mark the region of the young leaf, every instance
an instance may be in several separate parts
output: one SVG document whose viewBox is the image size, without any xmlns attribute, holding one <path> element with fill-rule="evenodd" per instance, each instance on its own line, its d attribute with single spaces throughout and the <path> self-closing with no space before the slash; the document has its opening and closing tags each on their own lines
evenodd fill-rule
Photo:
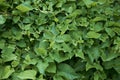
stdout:
<svg viewBox="0 0 120 80">
<path fill-rule="evenodd" d="M 91 21 L 96 22 L 100 21 L 104 21 L 107 20 L 103 17 L 96 17 Z"/>
<path fill-rule="evenodd" d="M 96 39 L 100 37 L 102 35 L 98 33 L 93 31 L 89 31 L 87 34 L 87 38 L 95 38 Z"/>
<path fill-rule="evenodd" d="M 9 66 L 3 66 L 5 67 L 1 66 L 0 67 L 0 79 L 8 79 L 8 78 L 15 70 Z M 2 73 L 1 74 L 1 72 L 2 72 Z"/>
<path fill-rule="evenodd" d="M 29 3 L 25 2 L 26 3 L 23 3 L 17 6 L 16 8 L 22 12 L 27 12 L 33 9 L 31 5 Z"/>
<path fill-rule="evenodd" d="M 23 80 L 26 79 L 35 79 L 36 77 L 37 72 L 34 70 L 25 70 L 25 71 L 18 73 L 17 77 Z"/>
<path fill-rule="evenodd" d="M 47 52 L 45 48 L 35 48 L 35 51 L 37 55 L 43 57 L 43 59 L 46 55 L 47 57 Z"/>
</svg>

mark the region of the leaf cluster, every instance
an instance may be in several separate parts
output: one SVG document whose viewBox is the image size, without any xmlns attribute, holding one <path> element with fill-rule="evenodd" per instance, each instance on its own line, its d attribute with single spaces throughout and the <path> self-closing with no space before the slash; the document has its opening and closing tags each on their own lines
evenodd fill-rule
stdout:
<svg viewBox="0 0 120 80">
<path fill-rule="evenodd" d="M 0 0 L 0 80 L 120 80 L 120 0 Z"/>
</svg>

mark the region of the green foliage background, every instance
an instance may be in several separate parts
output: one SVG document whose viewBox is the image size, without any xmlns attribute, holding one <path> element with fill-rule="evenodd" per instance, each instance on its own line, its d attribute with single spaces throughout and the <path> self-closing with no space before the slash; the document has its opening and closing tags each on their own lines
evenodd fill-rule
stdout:
<svg viewBox="0 0 120 80">
<path fill-rule="evenodd" d="M 120 80 L 120 0 L 0 0 L 0 80 Z"/>
</svg>

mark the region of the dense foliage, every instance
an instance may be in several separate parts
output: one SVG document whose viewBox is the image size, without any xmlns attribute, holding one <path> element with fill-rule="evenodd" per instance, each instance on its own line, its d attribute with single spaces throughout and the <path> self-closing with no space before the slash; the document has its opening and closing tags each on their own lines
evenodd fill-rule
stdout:
<svg viewBox="0 0 120 80">
<path fill-rule="evenodd" d="M 120 80 L 120 0 L 0 0 L 0 80 Z"/>
</svg>

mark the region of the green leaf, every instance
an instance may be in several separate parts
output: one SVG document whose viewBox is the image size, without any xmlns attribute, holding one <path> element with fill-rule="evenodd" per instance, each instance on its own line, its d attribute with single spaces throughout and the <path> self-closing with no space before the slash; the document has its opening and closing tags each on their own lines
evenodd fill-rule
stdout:
<svg viewBox="0 0 120 80">
<path fill-rule="evenodd" d="M 112 29 L 113 31 L 119 35 L 120 35 L 120 28 L 116 27 Z"/>
<path fill-rule="evenodd" d="M 64 80 L 61 76 L 57 75 L 56 74 L 53 78 L 53 80 Z"/>
<path fill-rule="evenodd" d="M 54 63 L 50 63 L 46 70 L 47 72 L 52 73 L 56 73 L 56 64 Z"/>
<path fill-rule="evenodd" d="M 12 68 L 9 66 L 3 66 L 5 67 L 1 66 L 0 67 L 0 79 L 8 79 L 9 76 L 14 72 L 15 72 L 14 68 Z"/>
<path fill-rule="evenodd" d="M 107 20 L 103 17 L 95 17 L 95 18 L 91 20 L 94 22 L 103 21 Z"/>
<path fill-rule="evenodd" d="M 66 52 L 71 52 L 72 50 L 72 49 L 69 44 L 63 43 L 61 45 L 63 51 Z"/>
<path fill-rule="evenodd" d="M 94 80 L 99 80 L 99 75 L 96 71 L 94 74 Z"/>
<path fill-rule="evenodd" d="M 94 68 L 98 70 L 103 71 L 103 68 L 100 64 L 96 63 L 92 64 L 88 63 L 86 65 L 86 71 L 91 70 L 89 69 Z"/>
<path fill-rule="evenodd" d="M 104 30 L 103 24 L 98 22 L 94 25 L 93 24 L 93 29 L 90 29 L 95 31 L 98 32 Z"/>
<path fill-rule="evenodd" d="M 102 51 L 101 57 L 103 61 L 110 61 L 115 58 L 119 56 L 119 53 L 116 52 L 111 49 L 109 53 L 110 54 L 107 54 L 103 52 Z"/>
<path fill-rule="evenodd" d="M 103 62 L 103 67 L 104 65 L 105 69 L 110 69 L 114 66 L 113 61 L 105 61 L 107 62 Z"/>
<path fill-rule="evenodd" d="M 99 5 L 100 4 L 103 4 L 107 1 L 105 0 L 98 0 Z"/>
<path fill-rule="evenodd" d="M 47 56 L 47 52 L 45 48 L 35 48 L 35 51 L 37 55 L 43 57 Z"/>
<path fill-rule="evenodd" d="M 81 26 L 86 27 L 89 25 L 89 22 L 86 17 L 83 17 L 76 19 L 77 25 Z"/>
<path fill-rule="evenodd" d="M 30 30 L 30 28 L 32 24 L 28 24 L 23 26 L 25 27 L 22 29 L 26 30 Z"/>
<path fill-rule="evenodd" d="M 78 76 L 72 67 L 67 64 L 61 63 L 63 64 L 59 64 L 58 67 L 59 72 L 56 74 L 59 75 L 69 80 L 72 80 L 78 78 Z"/>
<path fill-rule="evenodd" d="M 25 2 L 21 4 L 16 7 L 16 8 L 22 12 L 27 12 L 33 9 L 32 7 L 29 3 Z"/>
<path fill-rule="evenodd" d="M 98 33 L 93 31 L 89 31 L 87 34 L 87 38 L 95 38 L 96 39 L 100 37 L 102 35 Z"/>
<path fill-rule="evenodd" d="M 47 48 L 49 47 L 49 43 L 45 40 L 44 39 L 42 40 L 38 43 L 37 42 L 34 48 L 34 50 L 37 55 L 43 57 L 41 58 L 45 58 L 47 55 Z"/>
<path fill-rule="evenodd" d="M 79 58 L 85 59 L 83 51 L 81 49 L 79 50 L 75 53 L 76 58 L 77 57 L 81 57 Z"/>
<path fill-rule="evenodd" d="M 118 44 L 120 44 L 120 37 L 118 37 L 114 40 L 114 44 L 120 45 Z"/>
<path fill-rule="evenodd" d="M 97 71 L 94 73 L 94 80 L 102 80 L 106 79 L 107 76 L 106 76 L 105 72 Z"/>
<path fill-rule="evenodd" d="M 41 74 L 45 74 L 45 72 L 48 66 L 49 66 L 48 62 L 39 60 L 37 66 L 38 69 Z"/>
<path fill-rule="evenodd" d="M 35 58 L 31 59 L 30 55 L 26 55 L 24 62 L 26 64 L 30 65 L 30 64 L 34 65 L 38 62 L 38 58 Z"/>
<path fill-rule="evenodd" d="M 119 64 L 120 58 L 119 57 L 117 58 L 113 61 L 113 67 L 120 75 L 120 62 Z"/>
<path fill-rule="evenodd" d="M 103 64 L 105 68 L 105 69 L 109 69 L 114 68 L 120 75 L 120 66 L 119 68 L 120 64 L 119 62 L 120 60 L 119 56 L 118 58 L 117 58 L 113 60 L 104 62 Z"/>
<path fill-rule="evenodd" d="M 94 66 L 89 63 L 87 63 L 86 66 L 86 71 L 87 71 L 92 68 L 94 68 Z"/>
<path fill-rule="evenodd" d="M 15 27 L 12 27 L 11 31 L 12 33 L 12 38 L 18 40 L 20 40 L 22 37 L 22 31 L 19 29 Z M 8 32 L 8 34 L 9 34 L 9 33 Z M 6 35 L 7 35 L 7 34 L 6 33 Z"/>
<path fill-rule="evenodd" d="M 20 73 L 16 73 L 16 72 L 12 74 L 11 79 L 14 80 L 23 80 L 21 79 L 16 76 Z"/>
<path fill-rule="evenodd" d="M 12 60 L 16 60 L 17 58 L 18 57 L 14 54 L 13 53 L 14 49 L 15 51 L 15 46 L 13 45 L 11 45 L 5 48 L 3 48 L 1 57 L 2 57 L 4 62 L 11 61 Z"/>
<path fill-rule="evenodd" d="M 60 42 L 67 42 L 71 40 L 72 40 L 71 36 L 67 34 L 65 34 L 63 35 L 57 36 L 55 39 L 55 41 L 59 43 Z"/>
<path fill-rule="evenodd" d="M 59 63 L 64 61 L 70 58 L 69 56 L 63 53 L 61 53 L 57 50 L 58 51 L 55 51 L 49 54 L 50 57 L 54 60 Z"/>
<path fill-rule="evenodd" d="M 116 36 L 115 35 L 115 34 L 112 29 L 108 28 L 105 28 L 106 31 L 110 37 Z"/>
<path fill-rule="evenodd" d="M 5 45 L 5 40 L 0 40 L 0 49 L 3 49 Z"/>
<path fill-rule="evenodd" d="M 18 41 L 16 45 L 20 47 L 26 47 L 26 44 L 24 40 L 19 40 L 21 41 Z"/>
<path fill-rule="evenodd" d="M 17 67 L 19 64 L 20 63 L 18 59 L 18 61 L 16 60 L 15 60 L 11 62 L 11 66 L 13 67 Z"/>
<path fill-rule="evenodd" d="M 51 25 L 52 26 L 51 31 L 54 35 L 58 35 L 60 32 L 59 31 L 55 26 L 54 24 L 53 26 Z"/>
<path fill-rule="evenodd" d="M 0 15 L 0 24 L 4 24 L 6 21 L 5 17 L 2 16 L 4 15 Z"/>
<path fill-rule="evenodd" d="M 11 30 L 6 31 L 8 32 L 3 32 L 3 34 L 1 36 L 4 38 L 10 38 L 8 39 L 12 38 L 12 34 Z"/>
<path fill-rule="evenodd" d="M 59 7 L 57 8 L 62 7 L 63 4 L 66 3 L 66 0 L 63 0 L 59 1 L 56 5 L 56 7 Z"/>
<path fill-rule="evenodd" d="M 85 69 L 86 63 L 84 61 L 83 63 L 81 59 L 79 59 L 74 65 L 73 67 L 76 72 L 80 71 L 84 71 Z M 74 63 L 74 62 L 73 61 L 73 63 Z"/>
<path fill-rule="evenodd" d="M 58 70 L 71 73 L 75 72 L 73 68 L 69 65 L 64 63 L 62 63 L 58 65 Z M 63 69 L 63 67 L 64 67 L 64 68 Z"/>
<path fill-rule="evenodd" d="M 23 71 L 19 73 L 18 73 L 17 77 L 23 80 L 24 79 L 35 79 L 36 77 L 37 72 L 34 70 L 26 70 L 24 71 Z"/>
<path fill-rule="evenodd" d="M 69 18 L 77 17 L 77 16 L 82 14 L 82 11 L 78 9 L 77 8 L 74 12 L 67 16 Z"/>
<path fill-rule="evenodd" d="M 45 31 L 43 35 L 45 38 L 46 39 L 48 39 L 53 40 L 55 37 L 51 32 L 47 31 Z"/>
<path fill-rule="evenodd" d="M 64 52 L 71 52 L 72 51 L 72 47 L 71 49 L 70 44 L 68 44 L 64 42 L 65 43 L 53 43 L 51 47 L 54 49 L 60 50 Z"/>
<path fill-rule="evenodd" d="M 49 45 L 49 42 L 48 41 L 43 39 L 44 40 L 42 40 L 38 43 L 40 48 L 43 48 L 47 49 Z"/>
<path fill-rule="evenodd" d="M 91 6 L 94 2 L 91 0 L 83 0 L 83 1 L 88 8 L 92 7 Z"/>
<path fill-rule="evenodd" d="M 75 3 L 71 3 L 67 4 L 63 4 L 62 9 L 63 10 L 64 10 L 69 13 L 72 13 L 76 8 L 76 7 Z"/>
<path fill-rule="evenodd" d="M 100 52 L 99 47 L 91 47 L 90 49 L 86 50 L 86 54 L 87 53 L 89 57 L 91 62 L 93 62 L 93 61 L 98 59 L 100 55 Z"/>
<path fill-rule="evenodd" d="M 100 35 L 100 40 L 103 42 L 105 42 L 109 37 L 106 33 L 104 35 L 103 33 L 101 37 Z"/>
<path fill-rule="evenodd" d="M 64 34 L 68 29 L 68 24 L 63 25 L 65 24 L 60 24 L 56 26 L 58 27 L 58 28 L 61 32 L 61 34 Z"/>
<path fill-rule="evenodd" d="M 16 23 L 20 20 L 20 16 L 14 16 L 13 19 L 14 23 Z"/>
<path fill-rule="evenodd" d="M 11 53 L 3 53 L 2 56 L 4 62 L 12 61 L 13 60 L 17 60 L 17 56 L 15 54 Z"/>
<path fill-rule="evenodd" d="M 0 80 L 112 80 L 120 80 L 120 40 L 120 0 L 0 0 Z"/>
</svg>

